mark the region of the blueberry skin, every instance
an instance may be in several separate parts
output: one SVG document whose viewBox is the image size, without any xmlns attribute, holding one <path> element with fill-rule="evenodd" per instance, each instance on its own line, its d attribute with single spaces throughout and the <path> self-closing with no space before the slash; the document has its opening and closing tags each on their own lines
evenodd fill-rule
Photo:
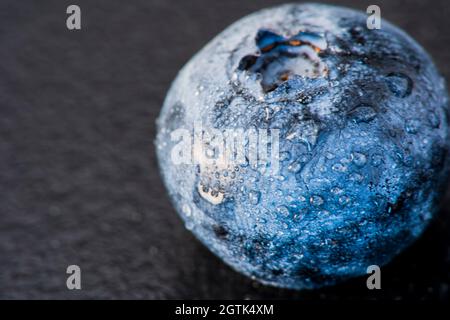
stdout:
<svg viewBox="0 0 450 320">
<path fill-rule="evenodd" d="M 156 145 L 161 173 L 173 204 L 188 228 L 213 252 L 236 270 L 265 284 L 296 289 L 311 289 L 334 284 L 349 278 L 365 274 L 369 265 L 384 265 L 419 237 L 435 213 L 448 174 L 448 100 L 444 82 L 424 49 L 402 31 L 383 20 L 381 30 L 368 30 L 366 24 L 367 14 L 344 8 L 315 4 L 290 4 L 260 11 L 239 20 L 212 40 L 184 66 L 172 84 L 159 117 Z M 277 176 L 267 175 L 250 166 L 206 168 L 198 165 L 175 165 L 171 160 L 171 150 L 179 142 L 171 140 L 170 133 L 179 128 L 192 128 L 200 120 L 203 126 L 217 128 L 280 128 L 280 170 Z M 220 199 L 215 202 L 211 195 L 220 183 Z"/>
</svg>

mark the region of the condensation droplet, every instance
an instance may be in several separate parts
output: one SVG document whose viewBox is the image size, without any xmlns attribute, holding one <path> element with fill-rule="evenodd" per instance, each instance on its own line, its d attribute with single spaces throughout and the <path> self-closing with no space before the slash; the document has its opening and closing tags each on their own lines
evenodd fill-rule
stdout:
<svg viewBox="0 0 450 320">
<path fill-rule="evenodd" d="M 333 187 L 331 190 L 332 193 L 336 195 L 342 194 L 344 192 L 341 188 L 337 187 Z"/>
<path fill-rule="evenodd" d="M 355 153 L 352 153 L 353 163 L 356 165 L 360 167 L 362 167 L 366 164 L 367 160 L 367 158 L 365 154 L 357 152 L 353 152 Z"/>
<path fill-rule="evenodd" d="M 296 161 L 289 164 L 288 169 L 291 172 L 296 173 L 300 171 L 301 167 L 301 163 L 298 161 Z"/>
<path fill-rule="evenodd" d="M 345 205 L 349 203 L 350 202 L 350 198 L 349 197 L 344 195 L 344 196 L 339 197 L 339 201 L 338 199 L 340 205 Z"/>
<path fill-rule="evenodd" d="M 291 156 L 289 152 L 287 151 L 283 152 L 281 152 L 279 156 L 279 160 L 282 161 L 289 160 Z"/>
<path fill-rule="evenodd" d="M 372 155 L 372 162 L 371 160 L 372 165 L 376 167 L 380 165 L 383 161 L 383 156 L 379 154 L 376 154 Z"/>
<path fill-rule="evenodd" d="M 325 157 L 329 160 L 331 160 L 335 158 L 335 155 L 332 153 L 328 151 L 326 152 L 325 153 Z"/>
<path fill-rule="evenodd" d="M 191 209 L 189 205 L 188 204 L 184 204 L 182 208 L 183 213 L 188 217 L 192 216 L 191 215 Z"/>
<path fill-rule="evenodd" d="M 332 170 L 338 172 L 346 172 L 347 170 L 347 166 L 342 164 L 343 163 L 337 163 L 332 166 Z"/>
<path fill-rule="evenodd" d="M 377 113 L 374 108 L 368 105 L 362 104 L 361 104 L 351 111 L 349 112 L 348 117 L 353 121 L 357 123 L 363 122 L 367 123 L 371 121 L 376 117 Z"/>
<path fill-rule="evenodd" d="M 322 197 L 317 195 L 314 195 L 310 197 L 310 202 L 312 205 L 319 206 L 323 204 L 324 202 L 323 198 Z"/>
<path fill-rule="evenodd" d="M 386 83 L 390 91 L 397 97 L 404 98 L 412 93 L 413 82 L 410 77 L 402 73 L 395 72 L 387 75 L 386 79 Z"/>
<path fill-rule="evenodd" d="M 249 192 L 248 197 L 249 195 L 249 200 L 252 205 L 255 205 L 259 203 L 261 194 L 259 191 L 257 191 L 253 190 Z"/>
<path fill-rule="evenodd" d="M 190 221 L 189 221 L 185 223 L 185 226 L 187 230 L 193 230 L 194 226 L 194 223 Z"/>
<path fill-rule="evenodd" d="M 358 182 L 358 183 L 362 181 L 364 178 L 361 174 L 357 173 L 352 173 L 351 175 L 350 173 L 349 180 L 353 182 Z"/>
<path fill-rule="evenodd" d="M 282 215 L 286 217 L 288 217 L 290 212 L 289 213 L 289 209 L 285 206 L 281 206 L 277 207 L 277 212 Z"/>
<path fill-rule="evenodd" d="M 438 128 L 440 125 L 440 120 L 438 115 L 434 112 L 430 112 L 428 115 L 428 120 L 430 124 L 433 128 Z"/>
<path fill-rule="evenodd" d="M 408 119 L 405 124 L 405 128 L 406 132 L 411 134 L 415 134 L 418 132 L 420 124 L 418 120 L 412 119 Z"/>
</svg>

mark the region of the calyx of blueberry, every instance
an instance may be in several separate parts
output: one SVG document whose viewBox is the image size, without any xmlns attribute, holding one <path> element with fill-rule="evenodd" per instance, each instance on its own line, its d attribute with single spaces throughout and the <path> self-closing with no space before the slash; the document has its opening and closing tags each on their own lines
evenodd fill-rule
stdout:
<svg viewBox="0 0 450 320">
<path fill-rule="evenodd" d="M 238 66 L 238 70 L 258 74 L 261 76 L 261 86 L 264 92 L 269 92 L 274 90 L 282 83 L 288 80 L 293 76 L 297 75 L 312 78 L 325 77 L 328 71 L 327 65 L 319 58 L 319 53 L 327 48 L 327 43 L 324 37 L 316 33 L 301 31 L 295 35 L 290 37 L 284 37 L 266 29 L 260 29 L 257 34 L 255 40 L 259 49 L 259 53 L 244 56 L 240 61 Z"/>
</svg>

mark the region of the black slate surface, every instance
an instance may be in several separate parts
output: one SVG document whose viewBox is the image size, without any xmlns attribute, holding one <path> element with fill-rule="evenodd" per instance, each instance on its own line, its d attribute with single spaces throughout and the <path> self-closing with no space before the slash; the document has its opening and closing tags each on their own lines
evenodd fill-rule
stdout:
<svg viewBox="0 0 450 320">
<path fill-rule="evenodd" d="M 231 270 L 205 248 L 186 230 L 170 204 L 159 177 L 153 144 L 156 118 L 170 83 L 184 63 L 208 41 L 232 22 L 258 9 L 276 4 L 282 1 L 169 1 L 165 0 L 139 1 L 25 1 L 1 0 L 0 5 L 0 299 L 32 298 L 121 298 L 169 299 L 292 298 L 307 300 L 323 299 L 340 300 L 363 299 L 448 300 L 450 271 L 449 197 L 444 198 L 442 212 L 419 241 L 382 270 L 382 291 L 368 291 L 364 277 L 318 291 L 298 292 L 262 286 Z M 443 75 L 450 80 L 450 3 L 443 1 L 377 1 L 383 17 L 403 28 L 430 52 Z M 82 11 L 82 31 L 68 31 L 65 24 L 68 4 L 78 4 Z M 82 290 L 69 291 L 66 287 L 66 267 L 75 263 L 82 268 Z M 364 11 L 371 1 L 332 1 Z"/>
</svg>

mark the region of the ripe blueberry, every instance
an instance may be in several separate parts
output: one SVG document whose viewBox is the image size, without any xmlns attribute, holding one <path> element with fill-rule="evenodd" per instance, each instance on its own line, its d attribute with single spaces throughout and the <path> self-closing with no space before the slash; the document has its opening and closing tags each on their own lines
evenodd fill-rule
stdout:
<svg viewBox="0 0 450 320">
<path fill-rule="evenodd" d="M 448 144 L 447 95 L 444 82 L 426 52 L 404 32 L 384 21 L 381 30 L 367 30 L 365 14 L 344 8 L 313 4 L 299 5 L 293 4 L 261 11 L 239 20 L 215 38 L 187 63 L 175 80 L 167 96 L 158 121 L 157 149 L 162 176 L 174 205 L 189 229 L 212 251 L 235 269 L 266 284 L 297 289 L 321 287 L 364 274 L 369 264 L 383 265 L 419 237 L 437 209 L 437 202 L 447 175 Z M 234 137 L 241 137 L 245 153 L 237 163 L 226 162 L 217 155 L 231 145 L 228 138 L 222 147 L 212 141 L 229 128 Z M 251 132 L 256 132 L 271 153 L 268 161 L 256 160 Z M 183 128 L 191 133 L 181 139 L 175 132 Z M 198 139 L 210 129 L 214 131 L 206 142 Z M 183 161 L 174 161 L 174 156 L 180 155 L 184 152 Z"/>
</svg>

